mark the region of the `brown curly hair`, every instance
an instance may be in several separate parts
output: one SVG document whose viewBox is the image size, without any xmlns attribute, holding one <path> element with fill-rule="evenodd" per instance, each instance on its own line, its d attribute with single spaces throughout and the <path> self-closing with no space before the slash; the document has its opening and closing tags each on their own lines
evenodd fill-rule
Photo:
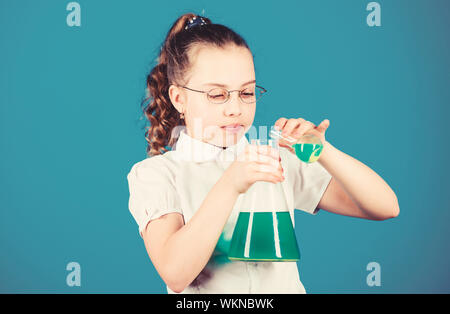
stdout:
<svg viewBox="0 0 450 314">
<path fill-rule="evenodd" d="M 147 155 L 152 156 L 161 154 L 172 148 L 177 138 L 172 136 L 172 131 L 175 126 L 185 125 L 185 122 L 171 102 L 168 91 L 170 85 L 184 85 L 186 78 L 191 66 L 192 55 L 203 45 L 223 48 L 231 44 L 251 50 L 245 40 L 233 30 L 221 24 L 213 24 L 208 18 L 191 13 L 187 13 L 180 16 L 173 24 L 167 34 L 166 38 L 161 46 L 159 55 L 157 59 L 158 63 L 147 76 L 147 91 L 146 96 L 141 105 L 144 114 L 150 124 L 145 133 L 145 138 L 148 144 L 147 149 Z M 207 24 L 185 29 L 188 21 L 194 17 L 202 18 Z"/>
</svg>

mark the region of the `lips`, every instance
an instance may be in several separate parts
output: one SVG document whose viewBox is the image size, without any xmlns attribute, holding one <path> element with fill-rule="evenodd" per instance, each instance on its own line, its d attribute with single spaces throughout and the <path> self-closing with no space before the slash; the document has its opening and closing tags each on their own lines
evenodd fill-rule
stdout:
<svg viewBox="0 0 450 314">
<path fill-rule="evenodd" d="M 222 126 L 222 128 L 229 128 L 234 129 L 239 127 L 243 127 L 242 126 L 241 124 L 232 124 L 230 125 Z"/>
<path fill-rule="evenodd" d="M 232 125 L 222 126 L 221 128 L 228 132 L 232 133 L 236 133 L 241 131 L 243 129 L 243 125 L 239 124 L 230 124 Z"/>
</svg>

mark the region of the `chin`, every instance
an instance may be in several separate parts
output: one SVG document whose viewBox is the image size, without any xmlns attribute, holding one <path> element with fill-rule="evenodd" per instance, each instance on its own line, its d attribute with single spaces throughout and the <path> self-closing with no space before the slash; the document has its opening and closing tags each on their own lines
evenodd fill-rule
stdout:
<svg viewBox="0 0 450 314">
<path fill-rule="evenodd" d="M 241 131 L 233 134 L 227 134 L 223 135 L 223 138 L 222 143 L 225 144 L 221 146 L 227 146 L 225 147 L 231 146 L 237 144 L 238 142 L 244 134 L 246 132 Z"/>
<path fill-rule="evenodd" d="M 235 132 L 230 132 L 222 128 L 216 129 L 215 132 L 211 132 L 215 135 L 211 138 L 207 139 L 207 141 L 211 144 L 212 144 L 221 148 L 225 148 L 237 144 L 241 137 L 245 135 L 245 132 L 246 128 L 244 125 L 239 131 Z"/>
<path fill-rule="evenodd" d="M 228 134 L 224 135 L 220 135 L 218 134 L 210 143 L 221 148 L 225 148 L 237 144 L 239 140 L 243 135 L 245 133 L 235 133 L 237 134 L 230 135 Z"/>
</svg>

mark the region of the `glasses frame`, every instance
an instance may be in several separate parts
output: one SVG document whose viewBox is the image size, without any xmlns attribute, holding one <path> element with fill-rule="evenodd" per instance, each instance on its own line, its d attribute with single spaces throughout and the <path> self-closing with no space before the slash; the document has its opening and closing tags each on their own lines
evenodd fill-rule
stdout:
<svg viewBox="0 0 450 314">
<path fill-rule="evenodd" d="M 214 104 L 223 104 L 229 101 L 231 93 L 237 91 L 239 92 L 239 98 L 243 103 L 248 104 L 252 104 L 257 102 L 267 91 L 264 87 L 258 85 L 254 85 L 257 87 L 262 89 L 262 93 L 260 95 L 255 101 L 249 102 L 244 101 L 241 96 L 241 92 L 245 90 L 247 88 L 244 88 L 240 90 L 232 90 L 230 91 L 225 88 L 221 87 L 215 87 L 207 91 L 204 91 L 192 89 L 186 86 L 176 86 L 180 87 L 196 92 L 205 93 L 208 101 Z M 209 93 L 216 89 L 222 89 L 227 91 L 227 99 L 223 102 L 212 102 L 209 98 Z"/>
</svg>

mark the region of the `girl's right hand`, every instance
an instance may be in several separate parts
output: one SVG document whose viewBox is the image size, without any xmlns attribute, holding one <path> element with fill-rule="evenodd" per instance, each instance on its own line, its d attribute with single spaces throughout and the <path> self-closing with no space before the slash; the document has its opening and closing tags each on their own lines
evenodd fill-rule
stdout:
<svg viewBox="0 0 450 314">
<path fill-rule="evenodd" d="M 259 145 L 249 144 L 241 154 L 237 156 L 236 160 L 229 166 L 225 172 L 229 177 L 232 185 L 236 192 L 240 193 L 244 193 L 257 181 L 265 181 L 275 183 L 282 182 L 284 179 L 280 156 L 278 150 L 268 145 Z"/>
</svg>

